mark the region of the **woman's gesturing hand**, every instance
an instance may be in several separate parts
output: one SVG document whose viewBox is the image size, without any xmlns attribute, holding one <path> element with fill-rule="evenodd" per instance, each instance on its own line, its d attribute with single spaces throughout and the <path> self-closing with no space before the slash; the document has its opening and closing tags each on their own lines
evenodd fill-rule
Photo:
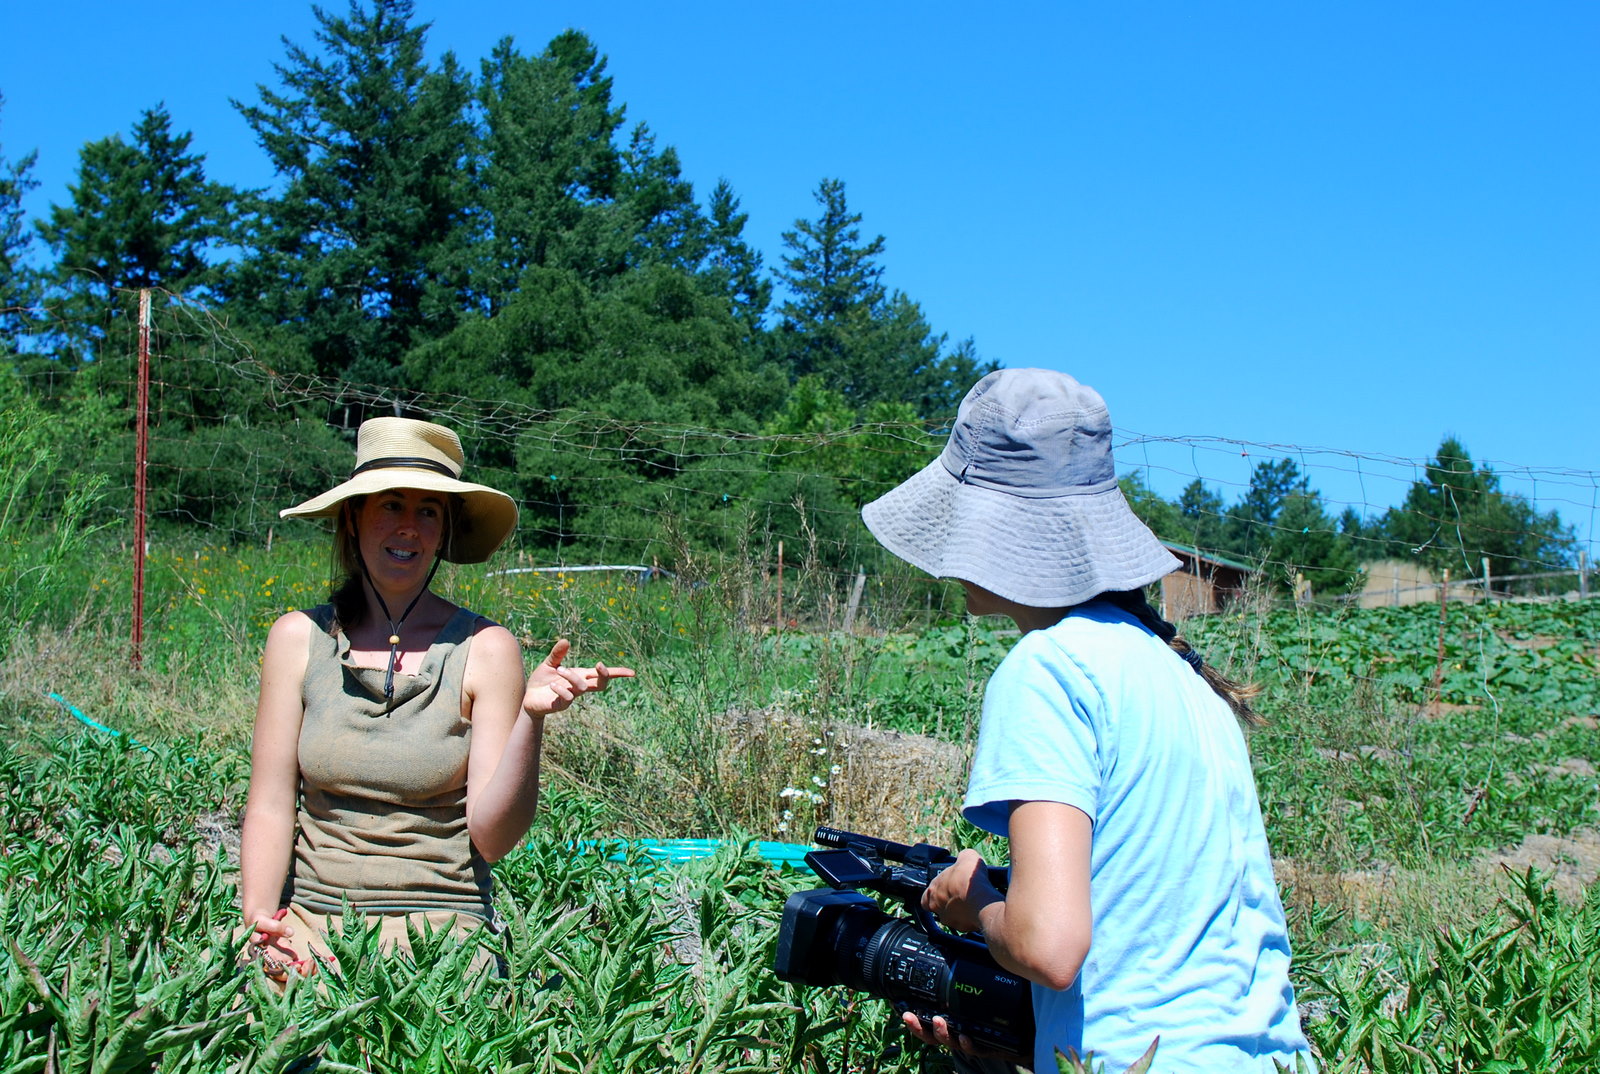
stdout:
<svg viewBox="0 0 1600 1074">
<path fill-rule="evenodd" d="M 563 663 L 570 650 L 570 642 L 564 638 L 556 641 L 547 657 L 530 672 L 523 700 L 523 708 L 531 716 L 541 716 L 566 709 L 581 694 L 606 690 L 612 679 L 634 677 L 636 672 L 626 667 L 610 667 L 598 662 L 592 667 L 564 667 Z"/>
</svg>

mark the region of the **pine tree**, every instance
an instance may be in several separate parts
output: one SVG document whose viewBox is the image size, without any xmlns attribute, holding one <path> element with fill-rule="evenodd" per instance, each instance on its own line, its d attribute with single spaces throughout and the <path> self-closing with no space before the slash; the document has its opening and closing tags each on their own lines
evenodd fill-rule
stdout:
<svg viewBox="0 0 1600 1074">
<path fill-rule="evenodd" d="M 1293 494 L 1310 494 L 1309 482 L 1292 459 L 1286 459 L 1258 462 L 1252 471 L 1248 488 L 1240 501 L 1228 510 L 1225 531 L 1225 541 L 1228 551 L 1245 558 L 1258 559 L 1268 555 L 1273 541 L 1273 529 L 1288 498 Z"/>
<path fill-rule="evenodd" d="M 662 265 L 690 273 L 702 262 L 708 251 L 708 225 L 694 198 L 692 184 L 683 178 L 677 151 L 670 146 L 658 151 L 655 137 L 646 124 L 640 123 L 631 130 L 628 147 L 622 153 L 622 175 L 613 216 L 621 267 L 625 269 Z"/>
<path fill-rule="evenodd" d="M 37 229 L 56 257 L 49 282 L 63 303 L 56 323 L 66 325 L 64 355 L 73 366 L 99 357 L 103 342 L 117 318 L 132 316 L 135 291 L 142 288 L 205 294 L 216 281 L 220 249 L 234 234 L 236 191 L 206 179 L 203 154 L 190 153 L 191 133 L 175 133 L 164 105 L 142 112 L 128 142 L 119 135 L 86 144 L 81 151 L 77 179 L 69 188 L 69 204 L 55 206 Z"/>
<path fill-rule="evenodd" d="M 843 181 L 824 178 L 813 195 L 822 212 L 816 220 L 796 219 L 794 229 L 781 235 L 786 251 L 779 277 L 793 296 L 781 306 L 783 333 L 794 379 L 817 375 L 825 387 L 842 392 L 852 403 L 859 403 L 860 339 L 870 331 L 874 312 L 884 299 L 883 269 L 876 261 L 886 247 L 882 234 L 863 244 L 859 226 L 862 214 L 849 212 Z"/>
<path fill-rule="evenodd" d="M 1272 580 L 1283 588 L 1292 588 L 1297 576 L 1301 576 L 1319 593 L 1330 593 L 1348 589 L 1356 577 L 1357 555 L 1351 540 L 1328 514 L 1319 492 L 1298 487 L 1286 495 L 1279 506 L 1265 557 L 1272 573 Z"/>
<path fill-rule="evenodd" d="M 1221 550 L 1225 543 L 1224 530 L 1224 501 L 1220 495 L 1206 488 L 1202 480 L 1197 477 L 1183 489 L 1178 502 L 1179 512 L 1193 545 L 1202 552 Z"/>
<path fill-rule="evenodd" d="M 782 236 L 787 252 L 778 276 L 792 295 L 783 305 L 777 345 L 788 360 L 793 379 L 817 375 L 827 389 L 840 392 L 856 408 L 878 401 L 909 403 L 924 420 L 948 417 L 973 381 L 996 366 L 979 360 L 970 339 L 946 354 L 947 335 L 932 332 L 918 304 L 898 290 L 890 294 L 882 283 L 883 269 L 878 260 L 886 247 L 883 235 L 862 242 L 859 213 L 850 213 L 842 181 L 824 178 L 814 194 L 822 213 L 814 220 L 801 219 Z"/>
<path fill-rule="evenodd" d="M 712 192 L 709 204 L 710 229 L 708 237 L 707 260 L 702 272 L 715 288 L 728 297 L 737 315 L 753 335 L 762 331 L 765 315 L 771 303 L 772 285 L 762 272 L 763 264 L 761 254 L 744 242 L 743 231 L 749 215 L 740 211 L 740 201 L 725 178 L 720 180 Z"/>
<path fill-rule="evenodd" d="M 286 41 L 287 61 L 276 66 L 282 92 L 259 86 L 259 105 L 235 103 L 286 184 L 280 196 L 263 199 L 252 251 L 235 276 L 233 295 L 265 324 L 293 324 L 319 373 L 369 385 L 400 387 L 402 355 L 411 345 L 446 334 L 459 318 L 467 293 L 476 136 L 466 112 L 471 96 L 470 81 L 449 54 L 430 69 L 423 54 L 427 25 L 414 25 L 412 0 L 353 1 L 342 19 L 317 8 L 319 55 Z"/>
<path fill-rule="evenodd" d="M 518 53 L 510 39 L 503 40 L 483 64 L 479 96 L 485 127 L 481 181 L 484 216 L 475 289 L 482 309 L 492 314 L 510 300 L 528 268 L 569 270 L 588 280 L 616 272 L 618 253 L 603 254 L 610 227 L 605 211 L 616 199 L 623 164 L 612 138 L 623 121 L 623 110 L 611 104 L 612 80 L 605 73 L 605 61 L 584 34 L 570 30 L 554 38 L 538 58 Z"/>
<path fill-rule="evenodd" d="M 26 260 L 34 233 L 27 226 L 22 200 L 37 184 L 31 173 L 37 154 L 31 151 L 12 163 L 0 151 L 0 351 L 14 351 L 24 324 L 24 308 L 32 303 L 36 286 L 35 274 Z M 4 97 L 0 94 L 0 109 L 4 109 Z"/>
<path fill-rule="evenodd" d="M 190 154 L 191 132 L 174 133 L 164 104 L 142 113 L 132 132 L 131 144 L 118 135 L 86 144 L 81 151 L 77 182 L 70 187 L 70 205 L 54 206 L 38 230 L 56 255 L 55 282 L 71 292 L 88 292 L 104 300 L 112 291 L 154 287 L 178 291 L 213 282 L 212 262 L 219 247 L 229 239 L 236 191 L 206 179 L 203 154 Z"/>
<path fill-rule="evenodd" d="M 1454 436 L 1445 436 L 1422 478 L 1412 484 L 1402 505 L 1386 512 L 1381 524 L 1394 556 L 1419 559 L 1436 568 L 1447 568 L 1459 576 L 1481 577 L 1483 559 L 1488 558 L 1493 576 L 1551 570 L 1570 565 L 1574 539 L 1571 529 L 1562 525 L 1557 512 L 1539 513 L 1525 498 L 1502 491 L 1498 475 L 1490 467 L 1475 465 L 1466 447 Z"/>
</svg>

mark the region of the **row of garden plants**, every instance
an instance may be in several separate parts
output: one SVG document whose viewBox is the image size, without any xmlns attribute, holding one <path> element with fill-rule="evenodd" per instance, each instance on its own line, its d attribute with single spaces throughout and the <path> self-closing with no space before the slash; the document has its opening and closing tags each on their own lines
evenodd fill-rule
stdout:
<svg viewBox="0 0 1600 1074">
<path fill-rule="evenodd" d="M 559 793 L 529 843 L 496 869 L 504 932 L 483 941 L 505 962 L 505 976 L 474 968 L 479 949 L 443 936 L 416 936 L 414 958 L 375 951 L 372 935 L 356 927 L 330 939 L 341 968 L 277 991 L 251 966 L 239 966 L 232 872 L 215 817 L 236 805 L 238 761 L 171 747 L 144 747 L 89 731 L 0 744 L 0 937 L 0 1071 L 268 1071 L 310 1066 L 326 1071 L 911 1071 L 919 1062 L 883 1005 L 834 989 L 802 989 L 775 981 L 770 970 L 779 912 L 788 893 L 815 880 L 774 866 L 737 842 L 705 861 L 665 867 L 624 843 L 591 840 L 605 825 L 601 812 L 577 796 Z M 1563 904 L 1532 871 L 1506 877 L 1498 912 L 1439 932 L 1429 947 L 1335 940 L 1344 930 L 1327 913 L 1295 913 L 1296 981 L 1308 1032 L 1328 1072 L 1546 1071 L 1592 1069 L 1600 1060 L 1600 887 L 1579 906 Z"/>
<path fill-rule="evenodd" d="M 37 629 L 14 642 L 0 703 L 0 1071 L 286 1069 L 310 1055 L 326 1070 L 914 1070 L 921 1064 L 882 1005 L 832 990 L 799 990 L 772 979 L 771 948 L 785 895 L 815 879 L 775 869 L 739 844 L 744 834 L 799 839 L 833 807 L 831 728 L 870 722 L 960 743 L 971 733 L 980 684 L 1013 641 L 987 621 L 946 618 L 922 629 L 831 631 L 823 582 L 791 576 L 788 600 L 803 592 L 811 622 L 790 628 L 762 609 L 758 571 L 677 586 L 581 576 L 461 574 L 446 580 L 458 597 L 534 639 L 569 633 L 583 650 L 649 665 L 651 674 L 603 702 L 604 748 L 554 754 L 550 801 L 527 846 L 496 867 L 506 932 L 489 941 L 510 973 L 474 974 L 478 949 L 420 936 L 416 961 L 375 953 L 362 933 L 337 938 L 343 973 L 279 994 L 236 964 L 234 874 L 226 848 L 242 803 L 251 675 L 265 625 L 286 607 L 313 602 L 323 566 L 285 545 L 264 560 L 258 550 L 198 549 L 157 562 L 144 671 L 127 674 L 118 571 L 62 553 L 72 607 L 41 603 Z M 1270 724 L 1251 741 L 1275 855 L 1333 870 L 1425 871 L 1514 844 L 1529 834 L 1568 835 L 1593 826 L 1600 789 L 1585 764 L 1593 740 L 1600 648 L 1592 606 L 1563 603 L 1457 605 L 1437 607 L 1228 615 L 1184 624 L 1211 658 L 1262 684 Z M 1298 992 L 1325 1071 L 1582 1070 L 1595 1064 L 1594 960 L 1600 923 L 1593 886 L 1585 903 L 1557 900 L 1540 875 L 1519 870 L 1446 901 L 1425 921 L 1398 921 L 1289 891 Z M 771 786 L 733 787 L 713 762 L 727 750 L 721 723 L 733 713 L 802 715 L 793 761 L 811 769 L 764 773 Z M 629 851 L 588 850 L 586 840 L 664 833 L 731 837 L 720 857 L 671 870 Z M 62 692 L 126 734 L 112 735 L 75 724 L 46 693 Z M 975 833 L 951 829 L 927 834 L 954 846 Z"/>
</svg>

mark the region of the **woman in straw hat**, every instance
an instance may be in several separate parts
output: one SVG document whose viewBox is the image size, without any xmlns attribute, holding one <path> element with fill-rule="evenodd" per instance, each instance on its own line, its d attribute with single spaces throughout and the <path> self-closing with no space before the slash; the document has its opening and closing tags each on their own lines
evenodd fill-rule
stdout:
<svg viewBox="0 0 1600 1074">
<path fill-rule="evenodd" d="M 362 423 L 351 479 L 281 515 L 334 520 L 338 583 L 329 604 L 283 615 L 270 630 L 263 661 L 241 852 L 241 901 L 252 952 L 276 978 L 293 968 L 306 973 L 331 957 L 321 935 L 339 928 L 343 905 L 383 918 L 381 943 L 407 946 L 407 923 L 466 934 L 493 918 L 489 865 L 517 845 L 531 823 L 537 802 L 543 717 L 633 671 L 622 668 L 564 666 L 569 644 L 562 639 L 526 678 L 520 648 L 507 630 L 449 602 L 429 589 L 439 562 L 482 563 L 514 530 L 518 512 L 510 496 L 460 479 L 464 456 L 456 433 L 436 424 L 387 416 Z"/>
<path fill-rule="evenodd" d="M 981 726 L 963 809 L 968 821 L 1009 840 L 1011 876 L 1005 895 L 990 885 L 979 854 L 967 849 L 928 889 L 922 902 L 950 928 L 981 932 L 1000 964 L 1032 981 L 1037 1032 L 1033 1069 L 1054 1072 L 1056 1052 L 1094 1053 L 1112 1071 L 1130 1067 L 1160 1037 L 1152 1071 L 1269 1071 L 1308 1055 L 1289 980 L 1290 947 L 1240 721 L 1253 722 L 1251 688 L 1235 685 L 1210 666 L 1147 604 L 1142 590 L 1179 565 L 1129 508 L 1116 483 L 1108 411 L 1096 392 L 1061 373 L 1020 368 L 989 374 L 968 392 L 941 457 L 862 511 L 868 528 L 893 554 L 934 575 L 963 582 L 970 613 L 1008 615 L 1024 634 L 986 685 Z M 943 1019 L 905 1015 L 908 1030 L 922 1039 L 971 1055 Z M 970 1069 L 996 1062 L 961 1059 Z"/>
</svg>

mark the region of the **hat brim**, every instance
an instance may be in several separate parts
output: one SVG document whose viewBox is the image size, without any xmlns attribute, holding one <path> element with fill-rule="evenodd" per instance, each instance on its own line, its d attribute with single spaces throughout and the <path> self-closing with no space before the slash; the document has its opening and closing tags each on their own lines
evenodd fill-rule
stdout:
<svg viewBox="0 0 1600 1074">
<path fill-rule="evenodd" d="M 1029 607 L 1057 608 L 1080 604 L 1103 592 L 1138 589 L 1178 569 L 1181 565 L 1131 509 L 1117 486 L 1099 492 L 1044 498 L 1027 498 L 959 481 L 938 459 L 862 510 L 863 520 L 876 539 L 895 555 L 936 577 L 967 580 L 1001 597 Z"/>
<path fill-rule="evenodd" d="M 281 518 L 335 518 L 346 499 L 395 489 L 408 488 L 458 495 L 464 503 L 464 517 L 454 518 L 449 546 L 441 550 L 440 558 L 455 563 L 465 564 L 485 562 L 516 528 L 518 508 L 510 496 L 491 487 L 462 481 L 426 470 L 401 468 L 387 468 L 360 473 L 332 489 L 300 504 L 280 511 Z"/>
</svg>

